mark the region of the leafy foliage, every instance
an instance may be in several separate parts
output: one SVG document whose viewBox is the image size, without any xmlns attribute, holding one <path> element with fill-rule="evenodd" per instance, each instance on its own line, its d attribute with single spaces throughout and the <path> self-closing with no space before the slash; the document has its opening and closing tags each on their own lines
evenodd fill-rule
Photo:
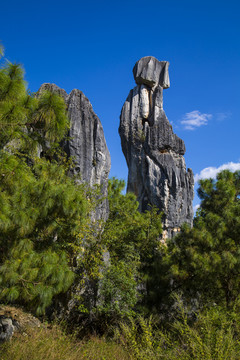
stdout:
<svg viewBox="0 0 240 360">
<path fill-rule="evenodd" d="M 142 214 L 138 210 L 138 203 L 134 194 L 129 193 L 125 195 L 122 192 L 125 186 L 124 181 L 113 178 L 109 182 L 108 192 L 109 204 L 109 217 L 105 225 L 101 239 L 110 257 L 109 263 L 105 264 L 101 280 L 100 278 L 99 298 L 100 306 L 98 306 L 98 311 L 113 319 L 120 319 L 133 313 L 137 303 L 140 299 L 140 293 L 137 288 L 145 291 L 144 285 L 148 264 L 152 261 L 154 254 L 160 248 L 159 236 L 162 230 L 161 223 L 161 214 L 158 214 L 155 208 Z"/>
<path fill-rule="evenodd" d="M 110 320 L 112 324 L 114 320 L 119 320 L 119 318 L 125 318 L 131 316 L 133 312 L 134 307 L 137 301 L 137 287 L 136 281 L 134 277 L 136 274 L 136 268 L 135 270 L 130 262 L 130 264 L 123 261 L 119 261 L 118 263 L 105 266 L 105 267 L 102 273 L 102 280 L 100 281 L 98 303 L 97 311 L 103 314 Z"/>
<path fill-rule="evenodd" d="M 161 214 L 158 214 L 156 207 L 151 210 L 141 214 L 138 210 L 139 205 L 134 194 L 130 193 L 123 195 L 122 192 L 125 186 L 124 181 L 114 178 L 109 181 L 108 193 L 110 213 L 109 214 L 109 218 L 105 225 L 103 236 L 104 241 L 111 255 L 111 259 L 130 261 L 134 259 L 142 262 L 152 257 L 155 249 L 159 247 L 159 237 L 162 231 L 161 218 Z"/>
<path fill-rule="evenodd" d="M 240 354 L 240 345 L 239 340 L 240 332 L 238 318 L 235 312 L 227 312 L 223 309 L 219 307 L 206 308 L 199 312 L 194 322 L 189 320 L 189 309 L 184 306 L 181 299 L 179 297 L 175 304 L 176 308 L 176 317 L 169 328 L 161 328 L 155 318 L 150 317 L 146 319 L 142 317 L 132 318 L 127 322 L 123 322 L 115 332 L 115 337 L 134 357 L 134 359 L 143 360 L 157 359 L 188 360 L 193 359 L 197 360 L 208 359 L 220 360 L 229 359 L 238 359 Z"/>
</svg>

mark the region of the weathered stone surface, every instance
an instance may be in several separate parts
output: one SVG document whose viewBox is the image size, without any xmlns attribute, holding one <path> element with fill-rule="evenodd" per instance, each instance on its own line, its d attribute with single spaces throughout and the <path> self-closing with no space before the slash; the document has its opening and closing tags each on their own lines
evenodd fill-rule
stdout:
<svg viewBox="0 0 240 360">
<path fill-rule="evenodd" d="M 169 122 L 163 109 L 163 102 L 162 98 L 163 90 L 163 82 L 161 76 L 161 64 L 163 63 L 152 57 L 146 57 L 138 61 L 134 67 L 133 74 L 138 85 L 131 90 L 121 112 L 119 132 L 121 139 L 122 149 L 126 159 L 129 171 L 127 190 L 135 193 L 138 199 L 140 210 L 144 212 L 150 205 L 154 205 L 164 212 L 163 223 L 165 234 L 171 237 L 179 228 L 184 222 L 192 224 L 193 212 L 192 206 L 194 181 L 191 169 L 186 169 L 185 161 L 183 156 L 185 152 L 185 146 L 183 140 L 173 133 L 172 127 Z M 149 85 L 151 80 L 154 86 Z M 164 78 L 169 78 L 167 73 Z"/>
<path fill-rule="evenodd" d="M 168 70 L 169 66 L 169 62 L 165 61 L 159 61 L 155 58 L 151 56 L 147 56 L 140 59 L 135 65 L 133 69 L 134 79 L 138 85 L 144 84 L 150 87 L 155 87 L 153 86 L 161 85 L 161 87 L 165 89 L 170 87 L 169 75 Z"/>
<path fill-rule="evenodd" d="M 13 323 L 11 318 L 8 318 L 4 316 L 0 316 L 0 343 L 6 341 L 10 340 L 12 337 L 14 332 L 14 328 Z"/>
<path fill-rule="evenodd" d="M 26 335 L 25 331 L 30 333 L 32 329 L 37 328 L 44 327 L 44 325 L 36 318 L 30 314 L 25 312 L 20 308 L 15 307 L 6 305 L 1 305 L 0 308 L 0 343 L 11 340 L 14 335 L 18 333 L 22 333 Z"/>
<path fill-rule="evenodd" d="M 68 95 L 65 91 L 54 84 L 43 84 L 39 90 L 39 92 L 46 90 L 56 92 L 64 98 L 67 107 L 70 120 L 69 140 L 63 145 L 68 155 L 74 159 L 75 166 L 74 169 L 74 174 L 79 175 L 79 181 L 86 182 L 91 186 L 96 184 L 101 185 L 102 193 L 105 198 L 107 195 L 107 191 L 108 177 L 111 164 L 110 155 L 107 147 L 101 122 L 93 110 L 90 102 L 84 94 L 79 90 L 75 89 Z M 105 199 L 99 206 L 97 213 L 95 218 L 100 219 L 98 218 L 107 219 L 108 209 L 107 200 Z"/>
<path fill-rule="evenodd" d="M 53 93 L 55 93 L 63 97 L 65 101 L 67 100 L 68 96 L 67 92 L 63 89 L 59 88 L 57 85 L 49 83 L 43 83 L 37 93 L 37 95 L 40 94 L 45 91 L 49 91 Z"/>
</svg>

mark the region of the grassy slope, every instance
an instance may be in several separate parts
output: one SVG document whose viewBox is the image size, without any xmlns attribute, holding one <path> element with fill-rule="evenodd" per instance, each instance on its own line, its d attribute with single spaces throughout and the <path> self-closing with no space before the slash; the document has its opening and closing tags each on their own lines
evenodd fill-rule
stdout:
<svg viewBox="0 0 240 360">
<path fill-rule="evenodd" d="M 3 360 L 78 360 L 84 359 L 99 360 L 124 360 L 130 359 L 130 356 L 122 346 L 115 343 L 106 341 L 104 338 L 93 337 L 86 341 L 77 341 L 71 336 L 65 335 L 59 327 L 55 326 L 50 329 L 46 328 L 36 329 L 30 329 L 18 335 L 9 343 L 0 346 L 0 359 Z"/>
</svg>

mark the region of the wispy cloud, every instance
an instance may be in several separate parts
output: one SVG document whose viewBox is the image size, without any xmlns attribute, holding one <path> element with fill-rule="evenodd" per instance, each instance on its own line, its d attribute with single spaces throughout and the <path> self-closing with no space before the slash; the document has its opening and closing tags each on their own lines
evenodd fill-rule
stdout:
<svg viewBox="0 0 240 360">
<path fill-rule="evenodd" d="M 187 130 L 194 130 L 199 127 L 205 125 L 207 125 L 208 121 L 208 120 L 212 118 L 212 114 L 204 114 L 197 110 L 194 110 L 194 111 L 187 113 L 186 113 L 181 121 L 181 124 L 185 126 L 183 127 Z"/>
<path fill-rule="evenodd" d="M 196 174 L 194 178 L 195 182 L 195 183 L 201 179 L 213 178 L 214 179 L 220 171 L 225 170 L 235 171 L 240 170 L 240 162 L 238 163 L 229 162 L 229 163 L 221 165 L 221 166 L 217 168 L 215 167 L 208 167 L 204 169 L 198 174 Z"/>
<path fill-rule="evenodd" d="M 223 121 L 230 118 L 232 115 L 233 114 L 229 111 L 227 112 L 221 112 L 216 114 L 216 117 L 217 121 Z"/>
</svg>

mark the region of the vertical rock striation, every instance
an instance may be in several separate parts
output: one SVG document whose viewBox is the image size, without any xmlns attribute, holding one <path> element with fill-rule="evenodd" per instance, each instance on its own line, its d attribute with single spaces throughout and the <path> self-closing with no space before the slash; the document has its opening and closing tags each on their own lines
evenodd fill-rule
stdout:
<svg viewBox="0 0 240 360">
<path fill-rule="evenodd" d="M 84 94 L 79 90 L 75 89 L 68 95 L 65 90 L 61 89 L 54 84 L 47 84 L 42 85 L 39 90 L 39 92 L 46 91 L 46 90 L 57 93 L 64 98 L 67 108 L 70 121 L 70 127 L 68 139 L 64 146 L 68 156 L 72 157 L 75 165 L 74 170 L 74 174 L 79 176 L 80 181 L 88 183 L 91 187 L 97 184 L 101 186 L 103 196 L 106 198 L 107 194 L 108 178 L 111 165 L 110 155 L 107 147 L 101 122 L 93 110 L 90 102 Z M 107 199 L 104 199 L 102 203 L 100 204 L 94 217 L 97 219 L 102 219 L 106 220 L 108 213 L 108 206 Z"/>
<path fill-rule="evenodd" d="M 185 149 L 184 141 L 175 135 L 163 109 L 163 89 L 170 87 L 168 71 L 169 63 L 165 61 L 160 62 L 156 58 L 148 56 L 141 59 L 136 63 L 133 69 L 134 78 L 136 82 L 137 86 L 131 90 L 124 104 L 121 112 L 119 132 L 121 139 L 122 148 L 129 169 L 127 191 L 135 193 L 139 202 L 140 211 L 145 211 L 149 206 L 154 205 L 164 212 L 163 219 L 164 236 L 172 237 L 179 229 L 184 222 L 192 225 L 193 211 L 192 206 L 194 181 L 192 170 L 186 168 L 184 157 Z"/>
</svg>

